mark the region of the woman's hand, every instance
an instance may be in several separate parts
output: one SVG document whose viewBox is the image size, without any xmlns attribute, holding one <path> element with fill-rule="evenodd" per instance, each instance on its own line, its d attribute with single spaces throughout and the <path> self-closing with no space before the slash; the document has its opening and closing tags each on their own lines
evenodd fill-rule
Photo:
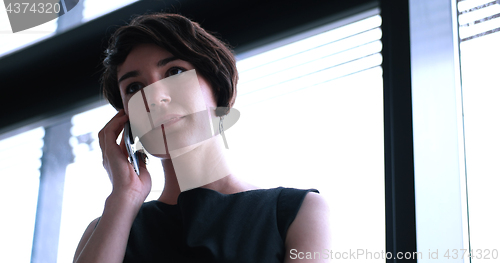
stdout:
<svg viewBox="0 0 500 263">
<path fill-rule="evenodd" d="M 140 208 L 151 189 L 151 178 L 149 173 L 146 168 L 145 164 L 141 161 L 139 165 L 140 173 L 138 177 L 132 166 L 128 161 L 128 154 L 125 147 L 123 137 L 119 146 L 116 142 L 118 136 L 123 129 L 128 117 L 124 112 L 124 110 L 120 110 L 105 126 L 99 133 L 99 142 L 103 156 L 103 165 L 106 170 L 113 185 L 113 189 L 111 194 L 106 201 L 103 213 L 98 224 L 96 219 L 91 223 L 85 232 L 79 244 L 74 258 L 74 262 L 82 263 L 85 262 L 95 262 L 116 263 L 123 262 L 129 235 L 134 220 Z"/>
<path fill-rule="evenodd" d="M 129 120 L 123 109 L 122 109 L 111 119 L 99 133 L 99 142 L 103 157 L 103 164 L 113 185 L 113 189 L 110 197 L 119 202 L 127 202 L 127 205 L 134 205 L 138 209 L 142 204 L 151 190 L 151 178 L 144 163 L 139 160 L 139 165 L 140 175 L 138 176 L 135 172 L 132 165 L 128 162 L 128 154 L 125 146 L 123 136 L 119 146 L 116 141 L 125 124 Z"/>
</svg>

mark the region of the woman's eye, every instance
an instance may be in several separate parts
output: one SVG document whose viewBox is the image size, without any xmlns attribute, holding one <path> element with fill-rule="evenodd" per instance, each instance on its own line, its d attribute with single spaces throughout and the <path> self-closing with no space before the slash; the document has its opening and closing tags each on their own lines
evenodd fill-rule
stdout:
<svg viewBox="0 0 500 263">
<path fill-rule="evenodd" d="M 168 77 L 179 74 L 187 70 L 185 70 L 185 69 L 177 67 L 173 67 L 169 69 L 166 74 L 166 77 Z"/>
<path fill-rule="evenodd" d="M 143 85 L 140 83 L 134 82 L 127 86 L 126 90 L 126 94 L 132 94 L 138 91 L 142 88 L 143 88 Z"/>
</svg>

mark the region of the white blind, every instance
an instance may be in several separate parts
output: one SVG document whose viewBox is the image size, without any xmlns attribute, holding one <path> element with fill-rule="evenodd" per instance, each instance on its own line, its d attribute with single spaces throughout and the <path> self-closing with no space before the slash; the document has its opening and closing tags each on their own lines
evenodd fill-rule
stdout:
<svg viewBox="0 0 500 263">
<path fill-rule="evenodd" d="M 500 31 L 500 0 L 463 0 L 458 2 L 457 8 L 459 13 L 458 17 L 459 23 L 459 34 L 461 42 Z"/>
<path fill-rule="evenodd" d="M 466 157 L 467 190 L 468 206 L 463 209 L 468 209 L 470 241 L 470 247 L 474 253 L 473 262 L 492 262 L 498 259 L 500 244 L 500 227 L 498 223 L 499 216 L 495 208 L 500 200 L 500 169 L 497 165 L 500 161 L 500 102 L 500 83 L 498 76 L 500 69 L 500 1 L 482 0 L 466 0 L 458 2 L 460 46 L 460 62 L 462 86 L 462 93 Z"/>
<path fill-rule="evenodd" d="M 238 68 L 240 76 L 237 105 L 244 106 L 301 89 L 310 87 L 381 65 L 382 58 L 380 52 L 382 47 L 381 40 L 381 17 L 377 15 L 331 30 L 246 59 L 238 62 Z"/>
</svg>

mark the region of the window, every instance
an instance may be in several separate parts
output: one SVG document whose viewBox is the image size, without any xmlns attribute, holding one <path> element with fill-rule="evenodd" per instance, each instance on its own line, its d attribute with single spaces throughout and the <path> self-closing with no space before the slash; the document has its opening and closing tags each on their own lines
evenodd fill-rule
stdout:
<svg viewBox="0 0 500 263">
<path fill-rule="evenodd" d="M 0 195 L 2 215 L 0 219 L 0 262 L 30 262 L 37 207 L 40 171 L 43 142 L 44 129 L 41 127 L 17 135 L 4 140 L 0 141 L 0 187 Z"/>
<path fill-rule="evenodd" d="M 264 188 L 280 186 L 302 188 L 315 188 L 328 199 L 332 213 L 331 224 L 334 237 L 331 250 L 342 252 L 360 248 L 372 252 L 385 250 L 383 95 L 381 60 L 381 20 L 377 9 L 293 37 L 293 42 L 288 44 L 286 39 L 281 41 L 282 46 L 256 55 L 254 50 L 251 57 L 239 53 L 238 67 L 240 78 L 235 106 L 241 113 L 240 120 L 226 132 L 231 160 L 237 175 L 251 183 Z"/>
<path fill-rule="evenodd" d="M 90 222 L 101 215 L 103 210 L 106 198 L 111 192 L 111 184 L 106 172 L 102 165 L 102 156 L 99 145 L 97 134 L 104 126 L 117 112 L 108 104 L 80 114 L 73 116 L 70 143 L 73 149 L 73 153 L 75 157 L 74 162 L 67 167 L 64 188 L 58 251 L 57 262 L 72 262 L 76 248 L 81 237 Z"/>
<path fill-rule="evenodd" d="M 331 222 L 334 240 L 330 249 L 334 252 L 347 252 L 351 249 L 361 249 L 373 253 L 385 250 L 383 87 L 381 61 L 381 18 L 377 8 L 269 44 L 250 51 L 237 54 L 237 66 L 240 73 L 236 103 L 234 107 L 241 112 L 241 117 L 235 125 L 225 132 L 229 148 L 228 158 L 235 174 L 245 181 L 263 188 L 277 187 L 316 188 L 329 202 L 332 213 Z M 111 185 L 104 169 L 97 134 L 116 112 L 109 104 L 73 116 L 70 142 L 75 158 L 66 170 L 58 249 L 58 262 L 72 261 L 75 249 L 85 229 L 91 221 L 102 214 L 105 200 L 111 190 Z M 159 161 L 151 156 L 148 168 L 152 176 L 153 188 L 146 201 L 158 198 L 163 187 L 163 171 Z M 374 256 L 371 261 L 385 261 L 382 257 Z M 22 246 L 31 245 L 32 232 L 30 241 Z M 43 133 L 36 138 L 41 140 Z M 30 213 L 35 213 L 34 206 Z"/>
<path fill-rule="evenodd" d="M 499 125 L 497 121 L 500 112 L 497 101 L 500 97 L 498 90 L 498 82 L 495 78 L 499 68 L 497 62 L 500 57 L 498 50 L 499 12 L 498 1 L 470 0 L 458 1 L 416 0 L 410 1 L 412 94 L 415 170 L 415 186 L 417 241 L 417 250 L 424 253 L 424 260 L 429 258 L 426 252 L 439 252 L 439 258 L 446 257 L 447 250 L 451 254 L 453 249 L 473 250 L 473 258 L 466 257 L 458 259 L 464 262 L 477 262 L 494 259 L 492 249 L 498 248 L 499 244 L 496 237 L 500 232 L 492 209 L 496 204 L 499 196 L 493 188 L 498 185 L 498 169 L 495 165 L 499 157 L 497 149 L 500 144 L 497 137 Z M 480 259 L 478 256 L 487 254 L 486 249 L 490 249 L 488 259 Z"/>
<path fill-rule="evenodd" d="M 500 234 L 499 217 L 494 208 L 500 199 L 500 193 L 497 189 L 500 185 L 500 169 L 497 165 L 500 161 L 500 83 L 497 78 L 500 71 L 500 52 L 498 48 L 500 41 L 500 1 L 482 0 L 467 0 L 458 2 L 460 47 L 460 59 L 463 101 L 464 126 L 468 200 L 468 214 L 470 237 L 470 248 L 475 250 L 480 249 L 498 249 L 500 245 L 498 238 Z M 473 262 L 489 262 L 488 259 L 473 258 Z M 493 254 L 488 255 L 492 258 Z"/>
<path fill-rule="evenodd" d="M 330 202 L 332 213 L 332 224 L 335 238 L 332 247 L 337 251 L 347 251 L 353 248 L 362 248 L 371 251 L 385 251 L 384 169 L 383 138 L 383 114 L 380 28 L 381 20 L 377 10 L 373 10 L 293 37 L 294 41 L 282 40 L 281 47 L 261 52 L 267 48 L 262 46 L 258 55 L 255 50 L 239 54 L 237 66 L 240 73 L 237 99 L 234 107 L 241 112 L 240 120 L 226 132 L 229 149 L 228 158 L 235 174 L 244 180 L 263 188 L 278 187 L 317 188 Z M 105 198 L 110 192 L 110 183 L 101 164 L 101 154 L 97 142 L 97 133 L 116 112 L 109 106 L 105 106 L 73 117 L 72 142 L 76 158 L 74 163 L 68 167 L 66 181 L 59 253 L 59 261 L 69 260 L 80 237 L 89 222 L 101 214 Z M 147 166 L 153 178 L 153 189 L 147 200 L 158 199 L 163 187 L 163 176 L 161 164 L 156 158 L 151 158 L 152 163 Z M 92 197 L 82 200 L 88 190 L 92 189 Z M 346 216 L 338 217 L 339 212 Z M 77 205 L 85 200 L 86 204 Z"/>
</svg>

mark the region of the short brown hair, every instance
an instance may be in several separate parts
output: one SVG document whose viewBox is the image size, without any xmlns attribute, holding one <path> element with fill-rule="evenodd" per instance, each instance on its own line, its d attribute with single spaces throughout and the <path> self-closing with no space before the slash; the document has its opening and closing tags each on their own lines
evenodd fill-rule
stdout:
<svg viewBox="0 0 500 263">
<path fill-rule="evenodd" d="M 238 79 L 238 75 L 235 58 L 228 45 L 203 29 L 196 23 L 183 16 L 177 14 L 155 13 L 136 17 L 127 25 L 119 28 L 114 32 L 109 41 L 109 45 L 105 53 L 106 57 L 103 62 L 104 71 L 101 77 L 101 82 L 104 96 L 116 110 L 123 109 L 123 105 L 118 85 L 117 74 L 117 67 L 123 63 L 132 49 L 140 44 L 155 44 L 165 49 L 178 58 L 191 63 L 204 78 L 211 84 L 213 93 L 218 107 L 226 107 L 231 108 L 234 104 L 236 96 L 236 86 Z M 219 116 L 226 115 L 228 111 L 218 110 L 215 115 Z"/>
</svg>

